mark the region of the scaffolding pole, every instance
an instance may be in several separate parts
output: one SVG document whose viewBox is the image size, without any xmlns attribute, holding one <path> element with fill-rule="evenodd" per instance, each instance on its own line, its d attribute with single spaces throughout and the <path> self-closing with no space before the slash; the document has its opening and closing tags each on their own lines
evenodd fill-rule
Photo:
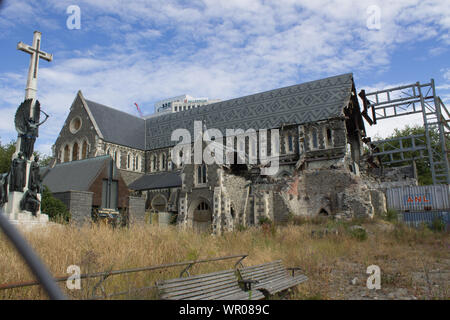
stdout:
<svg viewBox="0 0 450 320">
<path fill-rule="evenodd" d="M 414 143 L 416 137 L 412 136 L 373 142 L 376 146 L 381 146 L 385 143 L 395 141 L 399 142 L 400 146 L 389 150 L 379 150 L 373 154 L 380 157 L 387 156 L 387 160 L 381 161 L 386 164 L 390 164 L 407 161 L 413 161 L 418 158 L 426 157 L 429 161 L 433 184 L 450 184 L 449 161 L 449 151 L 447 145 L 450 144 L 450 114 L 440 97 L 436 95 L 435 83 L 432 78 L 430 83 L 424 84 L 418 82 L 411 84 L 368 93 L 361 89 L 359 95 L 363 102 L 364 109 L 362 113 L 363 117 L 367 120 L 370 125 L 376 125 L 378 121 L 385 119 L 422 113 L 425 145 L 416 146 Z M 403 147 L 402 142 L 406 139 L 412 139 L 412 147 Z M 419 155 L 408 158 L 403 157 L 406 152 L 410 153 L 419 151 Z M 433 132 L 437 134 L 438 143 L 432 143 L 432 136 Z M 394 154 L 400 155 L 400 159 L 393 159 Z M 425 150 L 426 155 L 422 154 Z"/>
</svg>

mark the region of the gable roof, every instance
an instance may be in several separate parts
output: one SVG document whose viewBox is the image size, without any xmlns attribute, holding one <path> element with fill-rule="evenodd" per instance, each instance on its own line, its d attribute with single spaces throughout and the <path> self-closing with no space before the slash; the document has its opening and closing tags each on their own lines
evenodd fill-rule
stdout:
<svg viewBox="0 0 450 320">
<path fill-rule="evenodd" d="M 71 191 L 88 191 L 91 184 L 111 158 L 107 155 L 98 157 L 79 160 L 57 164 L 52 168 L 44 167 L 40 170 L 43 175 L 43 185 L 46 185 L 52 193 Z"/>
<path fill-rule="evenodd" d="M 94 119 L 95 122 L 105 141 L 133 148 L 144 150 L 145 148 L 145 120 L 122 111 L 97 103 L 87 99 L 84 99 L 91 115 Z"/>
<path fill-rule="evenodd" d="M 220 130 L 224 136 L 227 129 L 264 129 L 277 128 L 287 124 L 300 124 L 345 116 L 343 110 L 349 103 L 353 86 L 353 73 L 349 73 L 340 75 L 251 95 L 243 97 L 215 103 L 197 108 L 146 119 L 146 150 L 174 146 L 177 141 L 171 141 L 171 134 L 175 129 L 184 128 L 190 131 L 193 139 L 193 131 L 194 121 L 204 121 L 207 128 L 215 128 Z"/>
<path fill-rule="evenodd" d="M 162 173 L 145 175 L 131 183 L 129 186 L 130 189 L 138 191 L 142 190 L 146 190 L 166 188 L 179 187 L 182 183 L 180 175 L 180 172 L 164 172 Z"/>
</svg>

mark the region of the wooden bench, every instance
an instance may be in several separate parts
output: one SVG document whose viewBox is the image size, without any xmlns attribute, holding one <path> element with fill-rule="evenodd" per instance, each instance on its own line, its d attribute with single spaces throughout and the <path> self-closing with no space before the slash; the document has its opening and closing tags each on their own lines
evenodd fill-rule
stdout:
<svg viewBox="0 0 450 320">
<path fill-rule="evenodd" d="M 296 286 L 308 280 L 307 276 L 300 274 L 296 275 L 295 272 L 300 270 L 300 268 L 286 268 L 282 265 L 281 260 L 278 260 L 273 262 L 247 267 L 243 267 L 238 270 L 240 277 L 240 281 L 246 285 L 246 289 L 250 289 L 254 291 L 259 290 L 264 294 L 266 298 L 274 294 Z"/>
<path fill-rule="evenodd" d="M 195 276 L 182 277 L 174 279 L 159 281 L 155 283 L 159 291 L 161 299 L 170 300 L 259 300 L 264 298 L 264 294 L 257 290 L 244 291 L 240 287 L 236 270 L 227 270 Z"/>
</svg>

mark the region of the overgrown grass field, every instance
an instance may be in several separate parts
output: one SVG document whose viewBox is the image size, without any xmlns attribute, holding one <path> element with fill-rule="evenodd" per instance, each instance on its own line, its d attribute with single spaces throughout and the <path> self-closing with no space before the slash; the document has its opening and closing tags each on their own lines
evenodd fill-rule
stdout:
<svg viewBox="0 0 450 320">
<path fill-rule="evenodd" d="M 78 265 L 83 273 L 88 273 L 139 267 L 238 254 L 249 254 L 243 262 L 245 266 L 281 259 L 286 267 L 300 266 L 310 279 L 291 292 L 274 299 L 353 299 L 378 298 L 449 299 L 450 242 L 448 233 L 432 231 L 428 228 L 412 229 L 397 223 L 391 223 L 383 220 L 340 222 L 319 219 L 309 220 L 300 219 L 284 226 L 266 225 L 249 228 L 218 236 L 197 233 L 172 226 L 160 227 L 149 225 L 135 225 L 128 228 L 111 228 L 107 226 L 86 226 L 78 228 L 67 225 L 57 225 L 49 229 L 25 233 L 26 237 L 54 276 L 65 276 L 69 265 Z M 64 281 L 59 285 L 70 298 L 79 299 L 91 298 L 96 285 L 95 295 L 102 295 L 102 285 L 106 294 L 125 291 L 130 292 L 113 299 L 157 299 L 156 290 L 135 291 L 131 289 L 154 285 L 156 280 L 178 277 L 183 266 L 162 270 L 112 276 L 106 279 L 99 285 L 99 278 L 81 280 L 81 290 L 67 290 Z M 4 235 L 0 233 L 0 284 L 33 280 L 33 276 Z M 0 291 L 0 299 L 47 299 L 45 292 L 38 286 Z M 195 265 L 190 271 L 191 275 L 217 271 L 232 268 L 236 260 L 226 260 Z M 377 265 L 381 268 L 382 290 L 366 289 L 366 270 L 369 265 Z M 363 226 L 365 230 L 351 228 L 355 224 Z"/>
</svg>

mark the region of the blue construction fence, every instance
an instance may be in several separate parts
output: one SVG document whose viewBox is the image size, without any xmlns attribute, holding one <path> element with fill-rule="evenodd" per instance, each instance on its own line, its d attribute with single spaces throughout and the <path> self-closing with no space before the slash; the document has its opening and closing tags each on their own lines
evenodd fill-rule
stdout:
<svg viewBox="0 0 450 320">
<path fill-rule="evenodd" d="M 414 227 L 418 227 L 424 223 L 431 227 L 435 220 L 439 220 L 444 223 L 446 227 L 446 231 L 450 231 L 450 211 L 426 211 L 422 212 L 403 212 L 399 214 L 401 220 L 408 225 Z"/>
</svg>

